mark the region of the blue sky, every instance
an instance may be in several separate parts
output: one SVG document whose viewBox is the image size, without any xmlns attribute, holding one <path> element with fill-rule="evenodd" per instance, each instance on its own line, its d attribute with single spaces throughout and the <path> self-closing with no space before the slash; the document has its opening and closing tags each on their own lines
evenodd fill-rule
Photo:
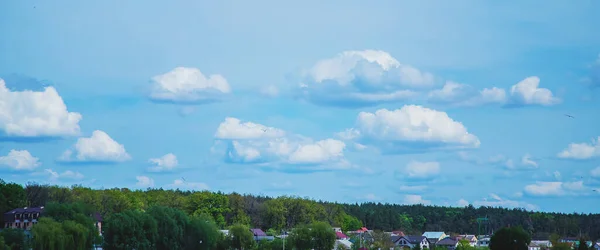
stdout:
<svg viewBox="0 0 600 250">
<path fill-rule="evenodd" d="M 295 195 L 342 202 L 372 201 L 462 206 L 466 204 L 519 207 L 544 211 L 577 212 L 600 212 L 597 203 L 600 185 L 600 132 L 598 128 L 600 103 L 600 35 L 594 27 L 600 22 L 600 2 L 590 0 L 573 2 L 503 1 L 402 2 L 398 1 L 303 1 L 294 3 L 277 1 L 97 1 L 30 1 L 0 2 L 0 77 L 4 82 L 0 88 L 0 177 L 23 184 L 29 181 L 64 185 L 81 184 L 98 188 L 121 187 L 137 188 L 160 187 L 276 195 Z"/>
</svg>

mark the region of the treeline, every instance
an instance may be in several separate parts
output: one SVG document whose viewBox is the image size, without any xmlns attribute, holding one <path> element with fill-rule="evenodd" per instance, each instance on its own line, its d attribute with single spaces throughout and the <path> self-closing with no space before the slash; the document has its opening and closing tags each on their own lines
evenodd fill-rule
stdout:
<svg viewBox="0 0 600 250">
<path fill-rule="evenodd" d="M 469 233 L 478 233 L 479 226 L 476 218 L 488 217 L 481 226 L 482 232 L 496 230 L 509 225 L 522 227 L 535 238 L 548 238 L 550 234 L 555 233 L 564 237 L 584 235 L 593 239 L 600 238 L 600 214 L 570 214 L 531 212 L 523 209 L 511 209 L 487 207 L 476 208 L 472 206 L 462 208 L 415 205 L 401 205 L 376 203 L 344 204 L 312 200 L 289 196 L 274 198 L 252 195 L 244 195 L 236 193 L 227 194 L 207 191 L 195 192 L 176 190 L 150 189 L 146 190 L 112 189 L 96 190 L 80 186 L 65 187 L 41 185 L 33 183 L 22 186 L 17 184 L 0 182 L 0 212 L 5 212 L 15 208 L 27 206 L 31 207 L 44 205 L 51 202 L 68 203 L 80 202 L 89 205 L 91 209 L 100 213 L 107 219 L 112 215 L 132 210 L 145 211 L 154 206 L 170 207 L 181 211 L 188 216 L 209 215 L 217 228 L 223 229 L 237 224 L 269 231 L 279 231 L 292 228 L 298 225 L 308 225 L 319 220 L 335 227 L 342 227 L 343 231 L 354 230 L 362 226 L 372 229 L 388 231 L 401 230 L 408 234 L 420 234 L 425 231 L 441 231 L 460 234 Z"/>
</svg>

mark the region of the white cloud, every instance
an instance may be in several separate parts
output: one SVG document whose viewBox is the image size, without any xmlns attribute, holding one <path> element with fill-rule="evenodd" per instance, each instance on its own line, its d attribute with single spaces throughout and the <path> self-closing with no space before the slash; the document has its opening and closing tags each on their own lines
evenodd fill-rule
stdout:
<svg viewBox="0 0 600 250">
<path fill-rule="evenodd" d="M 571 195 L 575 195 L 587 193 L 584 186 L 583 181 L 569 182 L 538 182 L 525 186 L 524 191 L 526 193 L 533 196 L 552 196 Z"/>
<path fill-rule="evenodd" d="M 554 173 L 553 171 L 553 175 L 556 180 L 561 180 L 562 178 L 561 173 L 559 171 L 555 171 Z"/>
<path fill-rule="evenodd" d="M 281 129 L 270 127 L 260 124 L 249 122 L 241 122 L 239 119 L 227 117 L 219 126 L 214 136 L 218 140 L 214 147 L 223 145 L 219 141 L 224 141 L 228 142 L 225 157 L 231 161 L 243 163 L 276 163 L 274 162 L 289 164 L 321 164 L 328 163 L 326 167 L 335 168 L 345 168 L 353 166 L 346 162 L 343 154 L 346 147 L 345 143 L 341 141 L 333 139 L 327 139 L 315 141 L 310 138 L 288 133 Z"/>
<path fill-rule="evenodd" d="M 560 158 L 569 159 L 574 159 L 579 160 L 588 159 L 600 156 L 600 135 L 597 139 L 593 139 L 591 143 L 572 143 L 568 145 L 568 147 L 561 152 L 556 155 Z"/>
<path fill-rule="evenodd" d="M 504 89 L 494 87 L 492 88 L 486 88 L 480 91 L 478 91 L 469 85 L 448 81 L 442 88 L 430 91 L 428 95 L 428 100 L 433 103 L 437 103 L 450 104 L 456 106 L 474 106 L 497 103 L 502 105 L 506 100 L 506 93 Z"/>
<path fill-rule="evenodd" d="M 157 101 L 166 101 L 180 103 L 198 103 L 215 101 L 220 99 L 223 95 L 231 93 L 231 89 L 226 79 L 222 76 L 217 74 L 206 77 L 200 70 L 195 68 L 177 67 L 171 71 L 161 75 L 156 76 L 152 78 L 153 85 L 150 95 L 150 99 Z"/>
<path fill-rule="evenodd" d="M 366 195 L 363 198 L 368 201 L 378 201 L 382 200 L 382 198 L 375 195 L 375 194 L 370 193 Z"/>
<path fill-rule="evenodd" d="M 355 127 L 338 134 L 350 139 L 357 140 L 363 144 L 372 144 L 381 148 L 386 148 L 392 150 L 412 149 L 416 147 L 405 147 L 409 144 L 426 148 L 468 148 L 479 147 L 480 143 L 479 139 L 474 135 L 469 133 L 464 125 L 452 119 L 444 112 L 429 109 L 421 106 L 409 105 L 405 105 L 401 109 L 393 110 L 382 109 L 378 110 L 374 113 L 366 112 L 360 112 L 357 119 Z"/>
<path fill-rule="evenodd" d="M 427 189 L 428 187 L 424 185 L 415 185 L 413 186 L 403 185 L 399 187 L 399 191 L 404 192 L 421 192 Z"/>
<path fill-rule="evenodd" d="M 260 89 L 260 93 L 264 96 L 271 97 L 277 97 L 279 94 L 279 89 L 274 85 L 269 85 L 265 86 Z"/>
<path fill-rule="evenodd" d="M 42 165 L 41 164 L 38 158 L 34 157 L 26 150 L 12 150 L 5 156 L 0 156 L 0 167 L 4 166 L 14 170 L 32 170 Z"/>
<path fill-rule="evenodd" d="M 403 203 L 405 204 L 412 205 L 419 204 L 428 205 L 432 204 L 430 200 L 425 200 L 419 195 L 414 195 L 410 194 L 412 195 L 406 195 L 405 194 Z"/>
<path fill-rule="evenodd" d="M 591 170 L 590 173 L 592 177 L 600 177 L 600 166 L 596 168 Z"/>
<path fill-rule="evenodd" d="M 114 140 L 107 134 L 104 132 L 96 129 L 89 138 L 79 138 L 74 146 L 73 150 L 66 150 L 59 159 L 63 161 L 77 161 L 82 162 L 89 161 L 112 162 L 120 162 L 130 160 L 131 158 L 123 146 Z"/>
<path fill-rule="evenodd" d="M 597 60 L 591 65 L 590 74 L 589 78 L 585 80 L 587 80 L 591 87 L 600 87 L 600 55 L 599 53 Z"/>
<path fill-rule="evenodd" d="M 536 169 L 539 167 L 537 162 L 532 159 L 531 155 L 526 154 L 521 157 L 520 161 L 516 161 L 516 162 L 509 158 L 503 155 L 496 155 L 489 158 L 489 163 L 494 165 L 501 166 L 509 170 L 519 170 Z"/>
<path fill-rule="evenodd" d="M 154 181 L 152 178 L 145 176 L 136 176 L 137 182 L 136 184 L 137 186 L 145 188 L 152 187 L 154 186 Z"/>
<path fill-rule="evenodd" d="M 438 175 L 440 172 L 440 164 L 437 162 L 424 162 L 412 161 L 407 164 L 404 170 L 405 170 L 406 177 L 420 179 L 425 178 L 429 178 Z"/>
<path fill-rule="evenodd" d="M 539 105 L 548 106 L 557 104 L 561 102 L 560 98 L 555 97 L 550 90 L 543 88 L 538 88 L 540 80 L 537 76 L 533 76 L 526 78 L 520 82 L 512 86 L 510 90 L 510 103 L 516 105 Z"/>
<path fill-rule="evenodd" d="M 159 158 L 153 158 L 149 159 L 149 162 L 153 164 L 154 166 L 148 169 L 151 171 L 156 172 L 157 172 L 173 170 L 174 168 L 178 166 L 178 161 L 176 155 L 172 154 L 173 153 L 169 153 Z"/>
<path fill-rule="evenodd" d="M 524 166 L 528 166 L 533 168 L 537 168 L 538 167 L 538 163 L 531 159 L 531 156 L 529 154 L 525 154 L 521 159 L 521 164 Z"/>
<path fill-rule="evenodd" d="M 517 208 L 524 208 L 528 210 L 539 210 L 539 207 L 535 205 L 524 202 L 517 201 L 513 200 L 504 199 L 499 196 L 495 194 L 490 194 L 491 200 L 486 198 L 483 198 L 485 199 L 479 201 L 475 201 L 473 204 L 478 207 L 483 206 L 494 207 Z"/>
<path fill-rule="evenodd" d="M 463 199 L 459 199 L 461 200 L 457 201 L 457 205 L 460 207 L 464 207 L 469 206 L 470 203 L 467 200 Z"/>
<path fill-rule="evenodd" d="M 80 133 L 79 122 L 82 118 L 81 114 L 68 111 L 66 106 L 58 92 L 52 87 L 46 87 L 43 91 L 39 92 L 27 90 L 25 91 L 10 91 L 6 86 L 4 80 L 0 79 L 0 130 L 9 136 L 22 137 L 38 137 L 75 136 Z"/>
<path fill-rule="evenodd" d="M 189 182 L 178 179 L 176 179 L 172 184 L 168 185 L 168 187 L 176 189 L 187 190 L 209 190 L 209 186 L 207 184 L 199 182 Z"/>
<path fill-rule="evenodd" d="M 61 173 L 56 172 L 51 169 L 44 169 L 45 173 L 49 176 L 50 181 L 57 181 L 61 179 L 80 180 L 84 178 L 84 175 L 78 172 L 75 172 L 68 170 Z"/>
<path fill-rule="evenodd" d="M 304 81 L 300 84 L 299 95 L 304 98 L 314 103 L 319 104 L 339 106 L 367 106 L 379 103 L 399 101 L 413 97 L 417 94 L 407 88 L 419 88 L 431 86 L 434 82 L 433 75 L 423 72 L 411 66 L 402 64 L 386 52 L 375 50 L 365 50 L 363 51 L 346 51 L 339 54 L 335 57 L 319 61 L 310 69 L 305 72 Z"/>
</svg>

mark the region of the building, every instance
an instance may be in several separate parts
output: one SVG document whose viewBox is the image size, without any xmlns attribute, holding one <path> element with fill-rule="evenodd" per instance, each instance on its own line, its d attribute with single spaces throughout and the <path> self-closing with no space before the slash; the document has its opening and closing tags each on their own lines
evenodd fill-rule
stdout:
<svg viewBox="0 0 600 250">
<path fill-rule="evenodd" d="M 477 246 L 480 247 L 489 247 L 489 245 L 491 238 L 489 235 L 481 235 L 478 237 L 478 241 Z"/>
<path fill-rule="evenodd" d="M 341 240 L 345 240 L 349 239 L 349 237 L 341 232 L 335 232 L 336 234 L 336 239 Z"/>
<path fill-rule="evenodd" d="M 95 225 L 100 235 L 102 235 L 102 225 L 103 219 L 100 213 L 97 212 L 93 214 L 94 222 L 95 220 Z"/>
<path fill-rule="evenodd" d="M 426 237 L 431 244 L 434 244 L 443 239 L 447 237 L 449 235 L 447 235 L 443 232 L 424 232 L 422 236 Z"/>
<path fill-rule="evenodd" d="M 5 220 L 4 228 L 18 228 L 28 230 L 30 230 L 33 225 L 37 224 L 39 218 L 43 212 L 44 206 L 40 207 L 31 207 L 17 208 L 5 213 L 4 216 L 4 222 Z"/>
<path fill-rule="evenodd" d="M 275 238 L 272 236 L 267 236 L 265 232 L 260 229 L 256 228 L 252 229 L 249 230 L 253 233 L 253 235 L 255 240 L 258 241 L 263 240 L 267 240 L 271 241 Z"/>
<path fill-rule="evenodd" d="M 450 237 L 447 237 L 443 239 L 437 242 L 436 244 L 435 244 L 437 248 L 438 246 L 446 248 L 448 250 L 455 250 L 458 246 L 459 241 Z"/>
<path fill-rule="evenodd" d="M 410 236 L 395 236 L 397 237 L 394 243 L 395 246 L 406 247 L 412 248 L 416 245 L 420 245 L 421 249 L 429 248 L 430 247 L 430 243 L 426 237 L 424 236 L 412 236 L 408 235 Z"/>
<path fill-rule="evenodd" d="M 477 246 L 478 239 L 477 238 L 475 235 L 471 235 L 465 234 L 467 235 L 459 235 L 457 238 L 458 241 L 462 240 L 466 240 L 468 241 L 470 246 L 473 247 Z"/>
</svg>

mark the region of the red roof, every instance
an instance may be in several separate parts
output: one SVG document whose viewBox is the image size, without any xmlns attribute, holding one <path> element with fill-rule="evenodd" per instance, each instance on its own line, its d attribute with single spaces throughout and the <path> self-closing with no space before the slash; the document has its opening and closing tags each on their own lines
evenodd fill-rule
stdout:
<svg viewBox="0 0 600 250">
<path fill-rule="evenodd" d="M 349 237 L 347 236 L 341 232 L 336 232 L 336 235 L 338 239 L 345 239 Z"/>
</svg>

